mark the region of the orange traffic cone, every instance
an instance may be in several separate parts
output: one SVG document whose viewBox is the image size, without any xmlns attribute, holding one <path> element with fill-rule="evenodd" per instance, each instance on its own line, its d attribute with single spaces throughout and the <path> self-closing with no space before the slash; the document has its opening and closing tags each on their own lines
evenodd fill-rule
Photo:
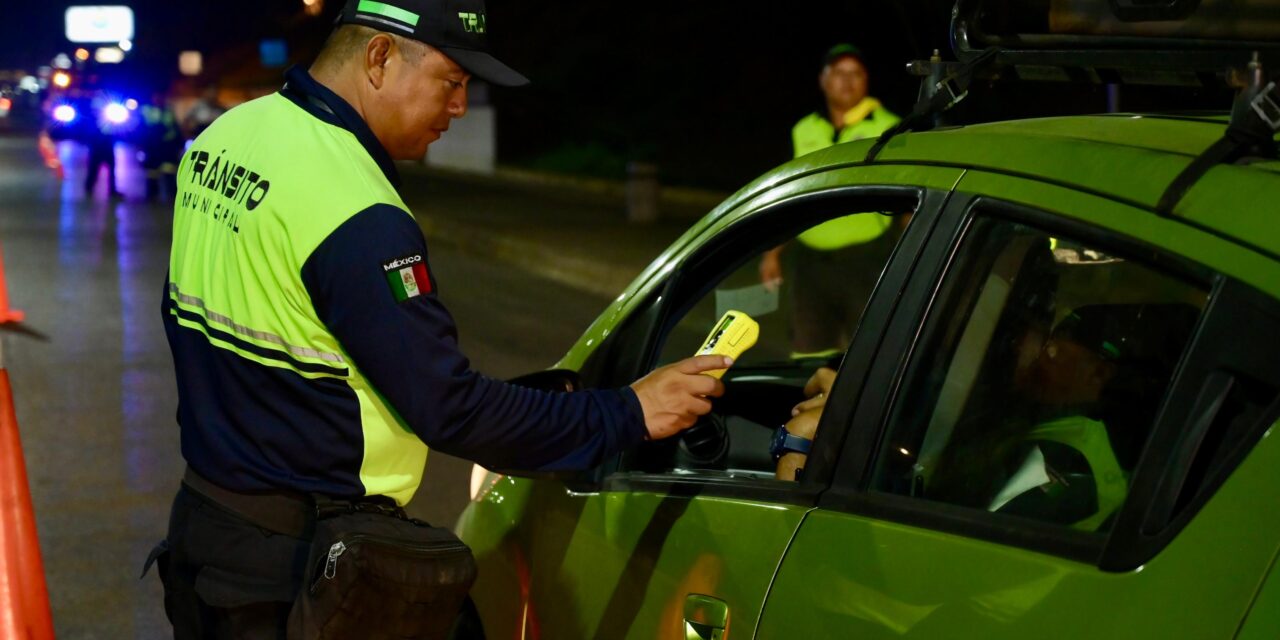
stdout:
<svg viewBox="0 0 1280 640">
<path fill-rule="evenodd" d="M 24 313 L 21 311 L 10 309 L 7 291 L 7 287 L 3 265 L 3 253 L 0 249 L 0 325 L 15 323 L 20 323 L 24 318 Z"/>
<path fill-rule="evenodd" d="M 39 546 L 28 482 L 7 370 L 0 367 L 0 640 L 53 640 L 54 632 L 42 559 Z"/>
<path fill-rule="evenodd" d="M 65 177 L 64 169 L 57 151 L 57 146 L 45 132 L 42 132 L 39 138 L 38 147 L 45 165 L 54 171 L 56 176 L 60 179 Z"/>
<path fill-rule="evenodd" d="M 0 640 L 53 640 L 54 634 L 43 565 L 36 529 L 33 509 L 8 372 L 0 360 Z M 21 329 L 22 312 L 9 309 L 3 270 L 3 260 L 0 254 L 0 328 Z M 4 353 L 0 341 L 0 359 Z"/>
</svg>

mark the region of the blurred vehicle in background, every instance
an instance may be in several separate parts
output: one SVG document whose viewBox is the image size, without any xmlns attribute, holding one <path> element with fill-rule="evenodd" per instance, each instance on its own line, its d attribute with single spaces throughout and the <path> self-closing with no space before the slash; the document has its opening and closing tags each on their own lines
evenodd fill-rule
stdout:
<svg viewBox="0 0 1280 640">
<path fill-rule="evenodd" d="M 140 118 L 136 112 L 138 105 L 137 99 L 126 98 L 115 92 L 104 89 L 91 88 L 83 89 L 78 88 L 49 97 L 45 110 L 45 128 L 52 139 L 57 140 L 67 139 L 85 143 L 95 136 L 104 135 L 115 140 L 132 140 L 139 128 Z"/>
</svg>

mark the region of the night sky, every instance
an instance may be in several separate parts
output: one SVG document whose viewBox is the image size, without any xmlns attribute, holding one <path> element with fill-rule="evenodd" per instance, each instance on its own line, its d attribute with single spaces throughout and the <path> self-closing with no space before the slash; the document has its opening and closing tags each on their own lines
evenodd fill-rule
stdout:
<svg viewBox="0 0 1280 640">
<path fill-rule="evenodd" d="M 788 3 L 654 1 L 645 3 L 491 0 L 488 4 L 490 42 L 501 58 L 533 79 L 532 87 L 494 90 L 488 96 L 498 109 L 499 161 L 553 170 L 619 178 L 630 159 L 657 162 L 665 182 L 731 189 L 790 157 L 790 125 L 820 104 L 817 77 L 822 53 L 835 42 L 852 41 L 865 51 L 871 75 L 871 92 L 892 110 L 905 115 L 915 101 L 919 82 L 903 73 L 905 62 L 926 56 L 936 47 L 949 54 L 949 19 L 952 0 L 900 0 Z M 330 0 L 319 18 L 303 18 L 301 0 L 131 0 L 137 20 L 134 63 L 152 77 L 173 73 L 179 49 L 201 49 L 214 72 L 245 80 L 244 68 L 255 64 L 258 41 L 264 37 L 287 38 L 295 62 L 303 62 L 319 46 L 340 5 Z M 63 39 L 63 13 L 70 2 L 5 2 L 0 27 L 0 69 L 45 64 L 53 55 L 70 47 Z M 966 106 L 970 118 L 1104 110 L 1106 100 L 1100 90 L 1086 87 L 1032 90 L 1038 104 L 1030 113 L 1011 112 L 1009 106 L 1027 101 L 1001 98 Z M 283 70 L 257 68 L 251 79 L 270 84 Z"/>
</svg>

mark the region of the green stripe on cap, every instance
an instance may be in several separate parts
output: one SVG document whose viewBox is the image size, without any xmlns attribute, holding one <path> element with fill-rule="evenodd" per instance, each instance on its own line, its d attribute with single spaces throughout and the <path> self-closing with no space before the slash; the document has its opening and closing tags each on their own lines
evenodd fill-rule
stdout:
<svg viewBox="0 0 1280 640">
<path fill-rule="evenodd" d="M 361 0 L 357 7 L 357 12 L 368 13 L 374 14 L 393 19 L 408 24 L 412 26 L 416 26 L 420 18 L 418 14 L 380 2 L 369 0 Z"/>
<path fill-rule="evenodd" d="M 1102 348 L 1104 352 L 1114 359 L 1118 359 L 1121 355 L 1121 351 L 1116 345 L 1109 341 L 1104 341 L 1102 344 Z"/>
</svg>

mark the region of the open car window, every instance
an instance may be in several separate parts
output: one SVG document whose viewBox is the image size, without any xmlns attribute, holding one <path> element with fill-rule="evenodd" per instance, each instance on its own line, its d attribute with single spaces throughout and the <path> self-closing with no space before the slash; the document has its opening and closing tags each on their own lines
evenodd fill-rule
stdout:
<svg viewBox="0 0 1280 640">
<path fill-rule="evenodd" d="M 968 231 L 945 277 L 895 407 L 872 476 L 872 490 L 1050 523 L 1086 532 L 1107 531 L 1127 497 L 1130 479 L 1147 442 L 1173 376 L 1187 349 L 1208 299 L 1208 288 L 1139 259 L 1016 222 L 979 216 Z"/>
<path fill-rule="evenodd" d="M 760 334 L 756 345 L 745 353 L 723 377 L 727 394 L 716 401 L 712 414 L 679 437 L 645 444 L 624 457 L 622 471 L 649 473 L 710 475 L 773 480 L 777 467 L 769 447 L 777 429 L 791 418 L 791 409 L 805 398 L 804 385 L 821 366 L 836 367 L 857 331 L 863 311 L 909 219 L 910 204 L 894 213 L 875 212 L 847 214 L 848 208 L 831 205 L 817 223 L 799 218 L 770 241 L 746 231 L 714 252 L 728 263 L 712 278 L 705 278 L 685 300 L 675 301 L 656 350 L 656 366 L 671 363 L 694 354 L 727 310 L 744 312 L 759 322 Z"/>
<path fill-rule="evenodd" d="M 736 368 L 772 366 L 794 367 L 800 361 L 824 362 L 842 355 L 851 340 L 862 312 L 907 220 L 882 214 L 857 214 L 812 227 L 780 244 L 778 263 L 780 278 L 765 283 L 769 251 L 757 253 L 721 280 L 683 315 L 666 337 L 657 364 L 669 364 L 694 354 L 725 311 L 738 310 L 759 321 L 761 333 L 755 347 L 744 354 Z M 841 224 L 865 228 L 852 236 L 866 241 L 832 247 L 815 248 L 812 238 L 824 238 Z"/>
</svg>

